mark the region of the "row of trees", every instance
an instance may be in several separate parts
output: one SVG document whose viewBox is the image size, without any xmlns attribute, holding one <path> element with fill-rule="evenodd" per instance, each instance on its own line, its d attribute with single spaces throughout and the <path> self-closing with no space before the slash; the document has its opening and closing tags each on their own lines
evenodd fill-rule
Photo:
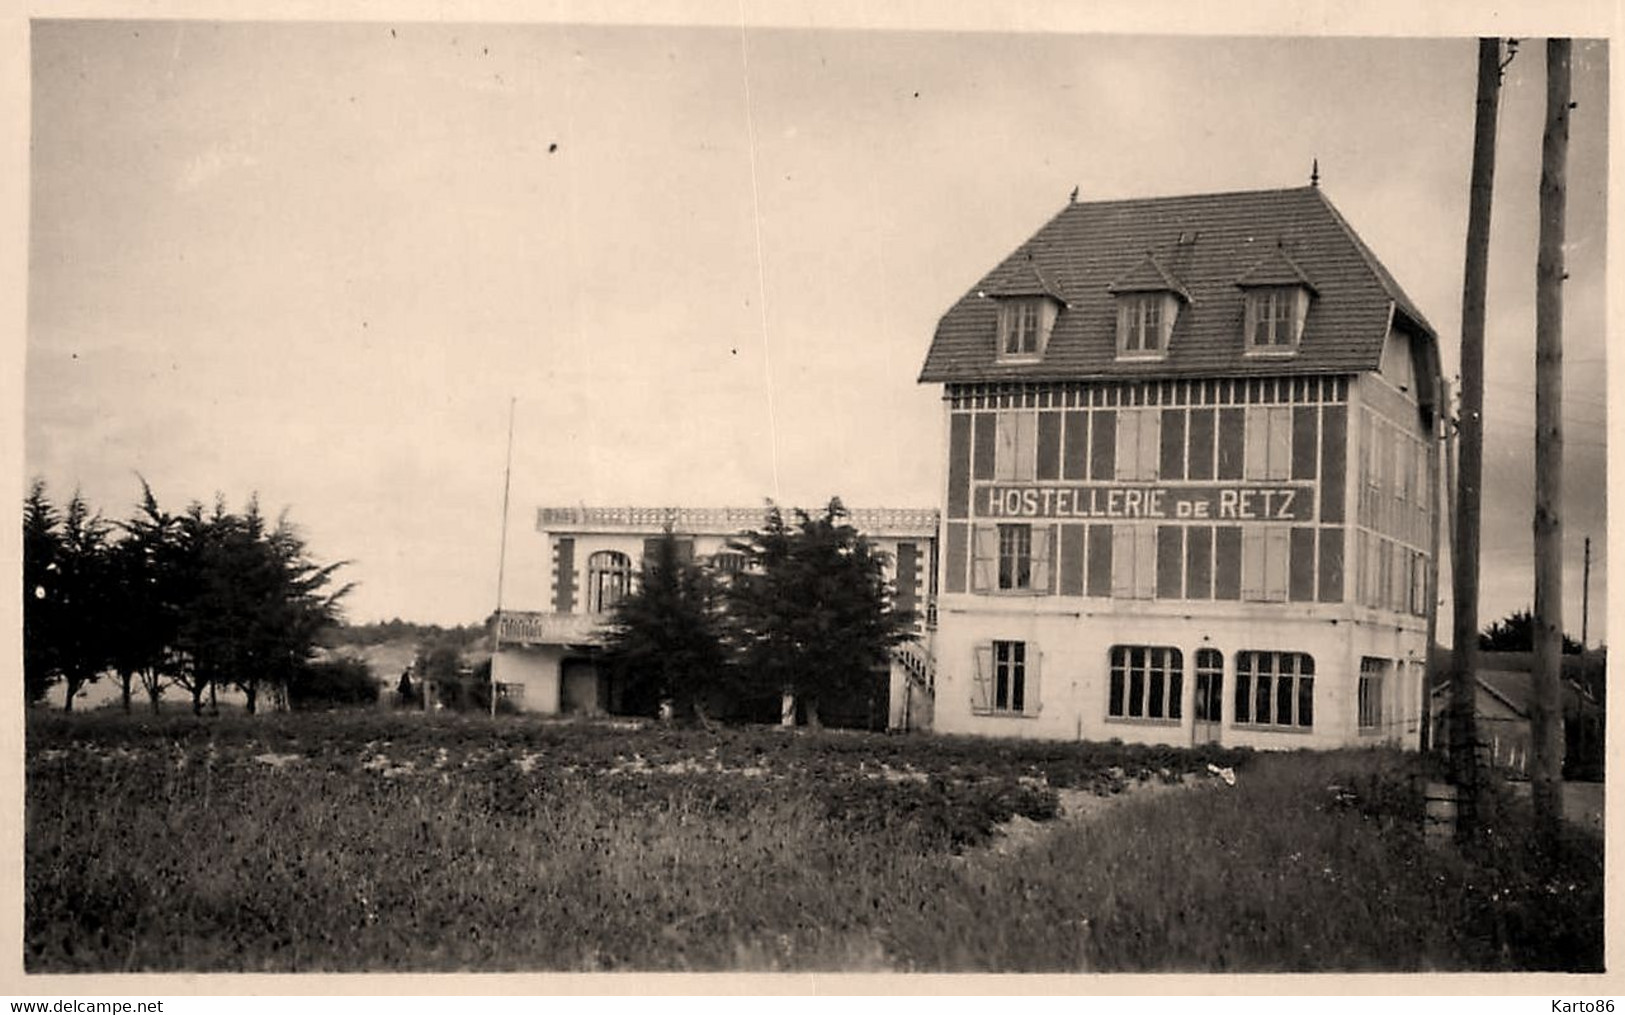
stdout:
<svg viewBox="0 0 1625 1015">
<path fill-rule="evenodd" d="M 809 724 L 818 725 L 820 704 L 852 699 L 887 661 L 892 648 L 909 637 L 913 615 L 894 608 L 885 576 L 885 556 L 847 522 L 848 514 L 839 499 L 832 499 L 819 517 L 797 509 L 792 520 L 770 504 L 762 529 L 746 532 L 729 546 L 745 556 L 745 568 L 725 579 L 681 553 L 677 539 L 669 531 L 643 559 L 639 583 L 614 609 L 605 662 L 623 686 L 622 708 L 629 713 L 653 714 L 665 707 L 680 719 L 705 718 L 709 704 L 718 700 L 783 695 L 787 705 L 799 698 Z"/>
<path fill-rule="evenodd" d="M 283 703 L 288 687 L 305 684 L 319 634 L 339 621 L 339 602 L 352 586 L 334 586 L 334 575 L 346 562 L 317 564 L 285 515 L 269 524 L 252 497 L 241 512 L 230 512 L 218 498 L 211 510 L 195 502 L 176 515 L 163 510 L 143 479 L 141 502 L 131 518 L 114 523 L 93 512 L 77 492 L 63 508 L 51 503 L 42 480 L 33 484 L 24 505 L 24 675 L 28 703 L 40 702 L 59 681 L 68 710 L 83 687 L 110 672 L 119 681 L 126 711 L 137 685 L 146 693 L 155 712 L 165 688 L 174 685 L 189 694 L 194 712 L 202 712 L 204 699 L 215 687 L 239 687 L 252 713 L 267 688 Z"/>
</svg>

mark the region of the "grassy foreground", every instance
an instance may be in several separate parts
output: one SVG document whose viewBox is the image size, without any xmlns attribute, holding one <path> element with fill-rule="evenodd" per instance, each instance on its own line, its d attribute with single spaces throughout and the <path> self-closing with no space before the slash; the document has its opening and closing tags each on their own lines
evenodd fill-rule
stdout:
<svg viewBox="0 0 1625 1015">
<path fill-rule="evenodd" d="M 28 971 L 680 970 L 1121 971 L 1601 969 L 1602 843 L 1578 833 L 1553 857 L 1527 842 L 1527 814 L 1510 800 L 1496 813 L 1494 842 L 1470 856 L 1423 841 L 1413 759 L 1374 752 L 1282 755 L 762 730 L 679 731 L 368 714 L 217 720 L 29 716 L 24 954 Z M 1189 789 L 1127 794 L 1084 821 L 1061 817 L 1061 799 L 1176 781 L 1192 772 Z M 1234 787 L 1207 775 L 1209 763 L 1237 768 Z M 1002 839 L 994 829 L 1014 819 L 1029 834 Z"/>
</svg>

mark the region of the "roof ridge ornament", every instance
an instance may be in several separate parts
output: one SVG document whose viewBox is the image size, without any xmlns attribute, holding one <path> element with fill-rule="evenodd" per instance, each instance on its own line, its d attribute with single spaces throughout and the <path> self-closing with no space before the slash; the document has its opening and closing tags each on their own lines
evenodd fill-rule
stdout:
<svg viewBox="0 0 1625 1015">
<path fill-rule="evenodd" d="M 1311 187 L 1318 189 L 1320 176 L 1318 166 L 1318 156 L 1312 159 L 1312 169 L 1310 183 Z"/>
</svg>

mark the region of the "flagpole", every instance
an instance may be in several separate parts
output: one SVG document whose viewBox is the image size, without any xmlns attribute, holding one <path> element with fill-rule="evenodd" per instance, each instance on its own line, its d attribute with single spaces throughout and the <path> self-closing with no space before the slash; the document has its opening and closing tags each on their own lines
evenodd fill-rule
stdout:
<svg viewBox="0 0 1625 1015">
<path fill-rule="evenodd" d="M 499 562 L 496 598 L 496 613 L 493 634 L 493 650 L 489 681 L 490 714 L 493 719 L 496 714 L 497 692 L 498 688 L 495 669 L 497 653 L 500 648 L 505 565 L 506 540 L 508 527 L 514 420 L 516 396 L 511 396 L 507 447 L 505 467 L 501 534 L 499 548 Z"/>
</svg>

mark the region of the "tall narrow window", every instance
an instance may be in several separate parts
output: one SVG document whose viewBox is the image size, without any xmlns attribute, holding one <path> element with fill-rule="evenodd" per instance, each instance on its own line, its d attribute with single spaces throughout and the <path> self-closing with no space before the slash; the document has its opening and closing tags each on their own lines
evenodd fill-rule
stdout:
<svg viewBox="0 0 1625 1015">
<path fill-rule="evenodd" d="M 1006 334 L 1005 351 L 1007 355 L 1035 354 L 1037 350 L 1038 324 L 1038 311 L 1036 303 L 1028 301 L 1022 301 L 1011 304 L 1008 309 L 1009 321 Z"/>
<path fill-rule="evenodd" d="M 1358 728 L 1363 732 L 1376 732 L 1383 726 L 1383 705 L 1385 677 L 1392 665 L 1389 660 L 1371 657 L 1362 657 L 1357 692 Z"/>
<path fill-rule="evenodd" d="M 1204 648 L 1197 651 L 1195 660 L 1196 672 L 1196 683 L 1194 712 L 1196 722 L 1216 723 L 1222 720 L 1222 696 L 1223 654 L 1216 649 Z"/>
<path fill-rule="evenodd" d="M 1033 525 L 1025 523 L 1008 523 L 996 525 L 978 525 L 973 530 L 972 591 L 980 593 L 1012 593 L 1051 594 L 1052 557 L 1055 529 L 1053 525 Z"/>
<path fill-rule="evenodd" d="M 1177 305 L 1173 294 L 1160 292 L 1123 294 L 1117 297 L 1118 315 L 1117 327 L 1118 353 L 1119 357 L 1159 357 L 1166 353 L 1174 315 Z"/>
<path fill-rule="evenodd" d="M 1026 643 L 1017 641 L 996 641 L 994 645 L 994 709 L 999 711 L 1023 712 L 1026 668 Z"/>
<path fill-rule="evenodd" d="M 630 588 L 631 566 L 629 556 L 617 551 L 598 551 L 590 556 L 588 561 L 589 581 L 589 611 L 596 613 L 607 612 L 626 595 Z"/>
<path fill-rule="evenodd" d="M 1017 590 L 1032 588 L 1032 526 L 1025 524 L 1007 524 L 998 526 L 999 547 L 998 566 L 998 588 L 1002 590 Z"/>
<path fill-rule="evenodd" d="M 1246 302 L 1247 349 L 1250 353 L 1295 353 L 1300 338 L 1307 305 L 1307 292 L 1299 287 L 1255 288 L 1248 292 Z"/>
<path fill-rule="evenodd" d="M 998 359 L 1007 361 L 1030 362 L 1042 356 L 1047 339 L 1056 317 L 1057 304 L 1049 298 L 1038 296 L 999 299 L 998 328 Z"/>
</svg>

